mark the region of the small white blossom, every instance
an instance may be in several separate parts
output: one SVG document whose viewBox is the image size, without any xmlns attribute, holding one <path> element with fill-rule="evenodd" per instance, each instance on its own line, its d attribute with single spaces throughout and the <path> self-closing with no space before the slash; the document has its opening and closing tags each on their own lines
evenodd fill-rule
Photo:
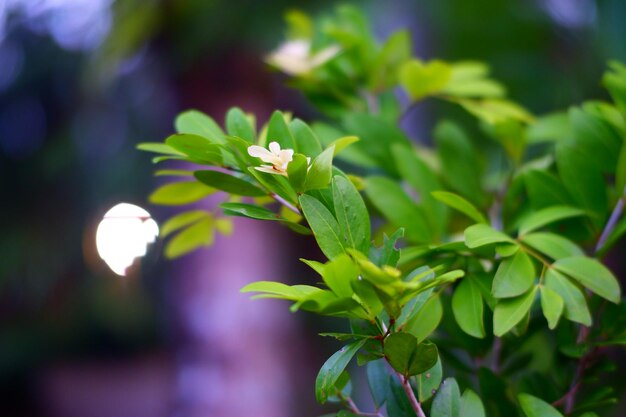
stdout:
<svg viewBox="0 0 626 417">
<path fill-rule="evenodd" d="M 306 74 L 325 63 L 337 55 L 341 50 L 339 46 L 333 45 L 325 48 L 313 54 L 311 52 L 311 42 L 304 39 L 298 39 L 285 42 L 276 50 L 267 56 L 267 62 L 288 74 L 296 76 Z"/>
<path fill-rule="evenodd" d="M 285 149 L 281 150 L 280 145 L 276 142 L 271 142 L 269 145 L 269 150 L 257 145 L 248 146 L 248 153 L 250 156 L 259 158 L 264 162 L 271 164 L 272 165 L 264 165 L 254 168 L 260 171 L 280 175 L 287 176 L 287 169 L 288 165 L 293 159 L 294 149 Z"/>
</svg>

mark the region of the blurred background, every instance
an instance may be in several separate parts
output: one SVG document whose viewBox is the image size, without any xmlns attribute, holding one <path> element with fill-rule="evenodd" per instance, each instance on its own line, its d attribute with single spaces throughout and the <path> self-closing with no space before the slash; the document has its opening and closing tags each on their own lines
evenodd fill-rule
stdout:
<svg viewBox="0 0 626 417">
<path fill-rule="evenodd" d="M 214 246 L 169 263 L 162 258 L 158 241 L 126 277 L 117 276 L 102 262 L 95 250 L 95 230 L 104 213 L 119 202 L 138 204 L 160 221 L 177 211 L 148 205 L 146 197 L 161 179 L 153 177 L 150 156 L 135 150 L 137 142 L 160 141 L 172 132 L 175 114 L 190 107 L 202 110 L 220 121 L 228 107 L 237 105 L 265 120 L 275 108 L 289 110 L 305 120 L 318 116 L 300 95 L 283 86 L 281 75 L 270 72 L 261 59 L 283 39 L 283 13 L 295 4 L 285 0 L 0 0 L 0 416 L 136 416 L 317 416 L 326 410 L 314 403 L 313 384 L 318 368 L 337 345 L 314 335 L 331 327 L 304 314 L 291 315 L 281 302 L 251 302 L 237 291 L 248 281 L 266 279 L 299 280 L 304 272 L 297 257 L 315 258 L 305 239 L 277 227 L 238 219 L 233 236 L 218 238 Z M 472 58 L 489 62 L 496 77 L 509 87 L 510 96 L 538 114 L 592 98 L 606 98 L 599 81 L 607 59 L 626 60 L 626 4 L 621 0 L 455 0 L 424 2 L 394 0 L 385 2 L 359 1 L 381 38 L 400 28 L 410 28 L 418 57 L 452 60 Z M 437 107 L 419 110 L 407 127 L 413 136 L 429 132 Z M 330 12 L 337 2 L 301 0 L 296 6 L 312 14 Z"/>
</svg>

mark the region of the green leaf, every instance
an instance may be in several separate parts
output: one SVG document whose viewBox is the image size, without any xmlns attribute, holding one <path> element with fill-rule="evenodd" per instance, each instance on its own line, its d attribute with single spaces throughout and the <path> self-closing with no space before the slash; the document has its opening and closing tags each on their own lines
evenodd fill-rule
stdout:
<svg viewBox="0 0 626 417">
<path fill-rule="evenodd" d="M 313 160 L 305 181 L 304 189 L 306 190 L 326 188 L 331 180 L 332 174 L 332 165 L 334 149 L 335 148 L 331 147 L 326 149 Z"/>
<path fill-rule="evenodd" d="M 248 167 L 248 172 L 265 188 L 271 192 L 278 195 L 288 201 L 294 203 L 297 201 L 297 194 L 290 185 L 287 177 L 263 172 L 257 170 L 253 167 Z"/>
<path fill-rule="evenodd" d="M 201 136 L 217 143 L 225 143 L 224 133 L 218 124 L 209 116 L 197 110 L 188 110 L 178 115 L 175 121 L 175 125 L 177 133 L 183 133 Z"/>
<path fill-rule="evenodd" d="M 466 215 L 478 223 L 487 224 L 488 222 L 481 212 L 472 204 L 461 196 L 450 192 L 442 191 L 435 191 L 431 193 L 434 198 L 442 202 L 448 206 Z"/>
<path fill-rule="evenodd" d="M 180 152 L 168 145 L 164 143 L 157 143 L 147 142 L 145 143 L 141 143 L 137 144 L 136 148 L 143 151 L 157 153 L 166 155 L 183 156 L 184 154 Z"/>
<path fill-rule="evenodd" d="M 399 81 L 401 86 L 405 89 L 412 100 L 417 101 L 426 96 L 434 94 L 442 90 L 446 85 L 450 79 L 452 71 L 449 65 L 441 61 L 435 60 L 425 63 L 416 59 L 412 59 L 401 66 L 399 70 Z"/>
<path fill-rule="evenodd" d="M 381 266 L 386 265 L 396 267 L 400 257 L 400 250 L 396 248 L 397 241 L 404 236 L 404 229 L 400 228 L 389 237 L 383 232 L 383 244 L 380 248 L 371 247 L 369 257 L 376 265 Z"/>
<path fill-rule="evenodd" d="M 339 234 L 339 226 L 336 220 L 330 212 L 323 204 L 313 197 L 306 195 L 302 195 L 299 200 L 305 217 L 310 225 L 317 242 L 323 253 L 330 259 L 346 252 L 343 240 Z"/>
<path fill-rule="evenodd" d="M 162 170 L 158 170 L 154 172 L 154 176 L 174 176 L 189 177 L 193 177 L 193 171 L 186 170 L 168 169 L 164 169 Z"/>
<path fill-rule="evenodd" d="M 195 178 L 201 182 L 209 186 L 234 195 L 257 197 L 266 195 L 268 193 L 247 181 L 218 171 L 206 170 L 204 171 L 195 171 L 194 174 Z"/>
<path fill-rule="evenodd" d="M 274 111 L 268 124 L 267 137 L 268 142 L 276 141 L 280 144 L 281 149 L 292 149 L 297 152 L 303 153 L 298 147 L 286 122 L 285 117 L 281 111 Z"/>
<path fill-rule="evenodd" d="M 514 256 L 504 259 L 500 264 L 497 270 L 493 281 L 492 292 L 496 298 L 506 298 L 518 296 L 526 292 L 533 285 L 535 278 L 535 268 L 529 256 L 524 251 L 520 250 Z"/>
<path fill-rule="evenodd" d="M 483 338 L 486 336 L 483 319 L 483 300 L 478 287 L 470 277 L 467 277 L 457 286 L 452 297 L 452 311 L 457 322 L 464 332 L 476 338 Z"/>
<path fill-rule="evenodd" d="M 554 222 L 568 218 L 579 216 L 584 216 L 586 213 L 582 210 L 577 208 L 565 206 L 552 206 L 533 213 L 521 222 L 519 228 L 519 234 L 522 235 L 545 226 Z"/>
<path fill-rule="evenodd" d="M 482 175 L 482 171 L 478 163 L 480 159 L 465 132 L 455 123 L 448 121 L 444 121 L 437 124 L 434 133 L 437 150 L 441 165 L 440 171 L 445 182 L 455 191 L 473 203 L 479 206 L 484 206 L 486 198 L 481 181 Z"/>
<path fill-rule="evenodd" d="M 524 182 L 531 205 L 535 210 L 555 205 L 571 205 L 574 201 L 563 184 L 558 178 L 546 171 L 536 169 L 532 169 L 523 173 Z"/>
<path fill-rule="evenodd" d="M 589 154 L 580 150 L 574 142 L 569 141 L 567 142 L 558 142 L 556 149 L 556 160 L 559 173 L 565 187 L 580 206 L 586 209 L 596 216 L 591 218 L 597 228 L 602 227 L 603 219 L 608 210 L 608 200 L 605 180 L 601 172 L 595 168 L 590 160 Z"/>
<path fill-rule="evenodd" d="M 198 201 L 215 192 L 215 189 L 209 187 L 195 181 L 191 181 L 187 182 L 177 182 L 165 184 L 154 191 L 148 198 L 151 203 L 162 205 L 180 205 L 189 204 Z"/>
<path fill-rule="evenodd" d="M 578 257 L 563 258 L 556 261 L 551 267 L 573 278 L 593 292 L 602 297 L 616 304 L 620 302 L 621 298 L 621 292 L 619 283 L 611 271 L 598 261 L 594 259 L 582 256 Z"/>
<path fill-rule="evenodd" d="M 302 154 L 297 153 L 293 155 L 293 160 L 288 164 L 287 171 L 289 183 L 290 183 L 296 192 L 300 193 L 304 191 L 306 178 L 308 169 L 308 162 L 306 157 Z"/>
<path fill-rule="evenodd" d="M 415 336 L 419 342 L 425 340 L 438 326 L 441 321 L 443 314 L 443 307 L 439 296 L 432 296 L 418 312 L 408 319 L 405 330 Z"/>
<path fill-rule="evenodd" d="M 433 401 L 431 411 L 431 417 L 460 417 L 460 412 L 461 398 L 458 384 L 454 378 L 446 378 L 443 382 Z"/>
<path fill-rule="evenodd" d="M 236 107 L 229 110 L 226 115 L 226 128 L 229 135 L 241 138 L 252 145 L 255 141 L 255 130 L 243 111 L 239 108 Z"/>
<path fill-rule="evenodd" d="M 465 229 L 464 236 L 467 247 L 471 249 L 495 243 L 514 243 L 514 240 L 504 233 L 500 232 L 485 224 L 476 224 Z"/>
<path fill-rule="evenodd" d="M 616 104 L 623 114 L 626 114 L 626 67 L 620 61 L 610 61 L 608 65 L 610 69 L 606 71 L 603 77 L 602 82 L 606 89 L 608 90 Z"/>
<path fill-rule="evenodd" d="M 353 260 L 346 254 L 342 254 L 322 266 L 321 271 L 322 278 L 326 284 L 337 296 L 342 297 L 350 298 L 353 296 L 354 292 L 351 286 L 352 282 L 356 281 L 359 275 L 359 270 Z"/>
<path fill-rule="evenodd" d="M 200 210 L 194 210 L 181 213 L 172 217 L 162 224 L 161 228 L 160 233 L 161 238 L 165 238 L 173 232 L 198 221 L 205 218 L 210 217 L 210 214 L 204 211 Z"/>
<path fill-rule="evenodd" d="M 370 246 L 370 221 L 368 212 L 364 202 L 361 196 L 352 183 L 346 178 L 339 176 L 335 176 L 332 185 L 334 208 L 335 213 L 339 227 L 339 231 L 347 244 L 347 246 L 358 250 L 363 253 L 367 253 Z"/>
<path fill-rule="evenodd" d="M 565 276 L 552 268 L 549 268 L 545 275 L 545 286 L 559 294 L 564 299 L 564 317 L 572 321 L 580 323 L 586 326 L 591 326 L 592 320 L 585 297 L 582 291 Z"/>
<path fill-rule="evenodd" d="M 319 403 L 324 404 L 330 395 L 334 394 L 333 388 L 341 374 L 345 369 L 352 358 L 368 339 L 363 339 L 345 346 L 333 355 L 324 363 L 317 376 L 315 386 L 316 398 Z"/>
<path fill-rule="evenodd" d="M 541 286 L 541 305 L 543 313 L 548 323 L 548 325 L 551 330 L 555 329 L 564 310 L 564 300 L 557 292 L 545 286 Z"/>
<path fill-rule="evenodd" d="M 573 137 L 574 133 L 569 120 L 569 116 L 564 112 L 556 112 L 536 118 L 534 123 L 527 127 L 527 137 L 528 143 L 553 142 L 568 138 Z"/>
<path fill-rule="evenodd" d="M 584 252 L 575 244 L 562 236 L 550 233 L 532 233 L 521 237 L 522 243 L 554 259 L 559 259 L 574 256 L 583 256 Z"/>
<path fill-rule="evenodd" d="M 395 121 L 388 121 L 379 116 L 361 113 L 350 113 L 344 119 L 344 123 L 345 131 L 357 136 L 360 140 L 349 148 L 344 151 L 341 157 L 346 157 L 351 156 L 353 161 L 358 163 L 359 165 L 368 166 L 374 165 L 373 168 L 379 167 L 392 176 L 398 176 L 398 170 L 393 158 L 392 149 L 395 144 L 399 144 L 411 147 L 411 143 L 404 132 L 396 125 Z M 358 161 L 353 157 L 358 156 Z"/>
<path fill-rule="evenodd" d="M 381 407 L 385 402 L 388 390 L 388 386 L 387 382 L 389 375 L 386 364 L 384 359 L 380 359 L 369 362 L 367 365 L 367 371 L 368 383 L 374 403 L 377 407 Z"/>
<path fill-rule="evenodd" d="M 485 411 L 484 406 L 479 396 L 473 391 L 469 389 L 466 389 L 463 394 L 461 398 L 460 409 L 460 417 L 485 417 Z"/>
<path fill-rule="evenodd" d="M 424 212 L 436 235 L 440 236 L 444 233 L 448 216 L 448 209 L 435 198 L 431 193 L 442 188 L 437 176 L 433 171 L 416 153 L 412 148 L 397 144 L 392 147 L 393 154 L 399 173 L 417 193 L 419 200 L 419 205 L 424 208 Z"/>
<path fill-rule="evenodd" d="M 369 81 L 369 86 L 371 90 L 378 91 L 393 87 L 397 82 L 397 78 L 398 68 L 411 57 L 412 47 L 410 33 L 404 29 L 393 33 L 386 41 L 381 48 L 370 68 Z"/>
<path fill-rule="evenodd" d="M 416 389 L 419 402 L 424 402 L 431 398 L 437 390 L 438 390 L 442 380 L 442 367 L 440 358 L 438 356 L 437 362 L 432 368 L 416 376 L 416 380 L 417 384 Z"/>
<path fill-rule="evenodd" d="M 208 139 L 192 134 L 176 134 L 168 137 L 166 140 L 167 145 L 181 152 L 196 161 L 213 165 L 222 165 L 223 160 L 222 153 L 222 148 L 218 145 L 211 143 Z"/>
<path fill-rule="evenodd" d="M 397 182 L 384 177 L 371 177 L 366 180 L 366 192 L 367 196 L 374 206 L 396 227 L 403 227 L 405 230 L 405 237 L 413 242 L 424 243 L 430 243 L 432 239 L 432 231 L 428 223 L 424 213 L 409 197 Z"/>
<path fill-rule="evenodd" d="M 533 287 L 530 291 L 518 297 L 514 298 L 499 300 L 495 308 L 493 321 L 494 335 L 501 337 L 524 319 L 529 312 L 535 298 L 537 287 Z"/>
<path fill-rule="evenodd" d="M 390 334 L 385 340 L 384 349 L 385 357 L 391 366 L 398 372 L 406 377 L 423 373 L 435 366 L 438 358 L 437 346 L 429 342 L 425 342 L 418 344 L 417 340 L 412 334 L 401 332 Z"/>
<path fill-rule="evenodd" d="M 280 216 L 277 214 L 267 209 L 262 207 L 244 203 L 224 203 L 219 206 L 225 211 L 226 214 L 245 217 L 262 220 L 280 220 Z"/>
<path fill-rule="evenodd" d="M 553 407 L 549 404 L 542 400 L 536 397 L 532 396 L 528 394 L 523 393 L 518 395 L 518 399 L 520 403 L 521 407 L 523 411 L 527 417 L 563 417 L 563 415 Z"/>
<path fill-rule="evenodd" d="M 207 217 L 198 221 L 185 229 L 172 238 L 165 246 L 165 256 L 169 259 L 175 259 L 196 249 L 202 246 L 209 246 L 213 243 L 214 233 L 213 221 L 211 217 Z"/>
<path fill-rule="evenodd" d="M 298 151 L 300 153 L 306 156 L 314 158 L 322 152 L 322 148 L 318 138 L 308 125 L 300 119 L 295 119 L 289 123 L 289 129 L 291 132 Z M 338 151 L 335 148 L 335 155 Z"/>
</svg>

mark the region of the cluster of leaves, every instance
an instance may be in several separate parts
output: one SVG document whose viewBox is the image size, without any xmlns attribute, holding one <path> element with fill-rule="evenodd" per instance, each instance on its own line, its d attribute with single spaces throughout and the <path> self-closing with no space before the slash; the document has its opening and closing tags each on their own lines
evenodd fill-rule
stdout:
<svg viewBox="0 0 626 417">
<path fill-rule="evenodd" d="M 260 293 L 254 297 L 291 300 L 291 309 L 347 319 L 347 332 L 325 334 L 347 343 L 322 366 L 316 382 L 317 400 L 338 402 L 347 407 L 338 416 L 367 415 L 411 416 L 466 417 L 524 415 L 528 417 L 597 416 L 593 410 L 616 402 L 612 388 L 596 383 L 600 375 L 613 367 L 600 352 L 626 340 L 626 317 L 618 281 L 601 259 L 626 231 L 626 219 L 620 219 L 626 182 L 626 66 L 613 62 L 603 81 L 614 102 L 593 101 L 538 118 L 506 97 L 503 86 L 491 78 L 486 65 L 474 62 L 449 63 L 437 60 L 425 62 L 413 57 L 409 34 L 401 30 L 379 45 L 362 15 L 352 8 L 340 8 L 336 14 L 314 22 L 300 12 L 289 13 L 289 37 L 310 43 L 312 52 L 339 47 L 339 53 L 292 76 L 289 82 L 330 118 L 325 122 L 307 123 L 276 111 L 258 133 L 254 117 L 234 108 L 226 115 L 226 133 L 210 117 L 195 111 L 183 113 L 176 121 L 177 134 L 158 144 L 140 144 L 140 149 L 161 153 L 155 160 L 177 159 L 213 167 L 197 171 L 158 171 L 163 175 L 187 176 L 192 180 L 167 184 L 150 196 L 155 204 L 188 204 L 220 190 L 227 193 L 223 214 L 280 222 L 299 233 L 312 234 L 328 262 L 302 260 L 322 278 L 320 285 L 290 285 L 264 280 L 246 286 L 242 291 Z M 434 148 L 415 146 L 397 125 L 408 106 L 430 97 L 462 106 L 476 121 L 476 132 L 490 148 L 490 163 L 481 159 L 481 149 L 459 124 L 442 120 L 433 130 Z M 211 242 L 213 230 L 230 232 L 226 218 L 195 209 L 175 216 L 162 227 L 165 235 L 178 231 L 165 250 L 172 258 Z M 256 170 L 262 162 L 246 153 L 250 145 L 266 146 L 271 140 L 295 152 L 284 176 Z M 363 413 L 350 396 L 352 381 L 346 369 L 353 358 L 365 366 L 376 411 Z M 383 220 L 372 234 L 371 217 Z M 398 92 L 409 101 L 403 110 Z"/>
</svg>

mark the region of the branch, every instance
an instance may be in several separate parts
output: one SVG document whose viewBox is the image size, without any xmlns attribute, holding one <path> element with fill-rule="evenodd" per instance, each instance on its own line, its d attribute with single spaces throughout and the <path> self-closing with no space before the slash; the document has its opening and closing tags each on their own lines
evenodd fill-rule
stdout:
<svg viewBox="0 0 626 417">
<path fill-rule="evenodd" d="M 294 206 L 289 202 L 280 196 L 274 193 L 271 193 L 270 196 L 278 202 L 282 204 L 288 209 L 299 215 L 303 215 L 302 214 L 299 209 Z"/>
<path fill-rule="evenodd" d="M 595 248 L 596 255 L 602 249 L 606 242 L 608 238 L 615 228 L 624 208 L 624 198 L 626 194 L 626 186 L 620 198 L 619 198 L 603 231 L 599 239 Z"/>
<path fill-rule="evenodd" d="M 403 389 L 413 409 L 416 413 L 418 417 L 426 417 L 420 403 L 417 399 L 410 384 L 409 379 L 400 373 L 396 371 L 392 368 L 393 372 L 397 375 L 401 383 Z M 384 332 L 388 334 L 388 330 L 384 322 L 381 319 L 381 325 Z M 380 341 L 384 343 L 384 339 Z"/>
<path fill-rule="evenodd" d="M 376 412 L 372 413 L 366 412 L 362 412 L 354 402 L 350 396 L 344 396 L 338 389 L 337 395 L 341 402 L 345 404 L 353 414 L 360 416 L 369 417 L 383 417 L 381 413 L 377 410 Z"/>
</svg>

